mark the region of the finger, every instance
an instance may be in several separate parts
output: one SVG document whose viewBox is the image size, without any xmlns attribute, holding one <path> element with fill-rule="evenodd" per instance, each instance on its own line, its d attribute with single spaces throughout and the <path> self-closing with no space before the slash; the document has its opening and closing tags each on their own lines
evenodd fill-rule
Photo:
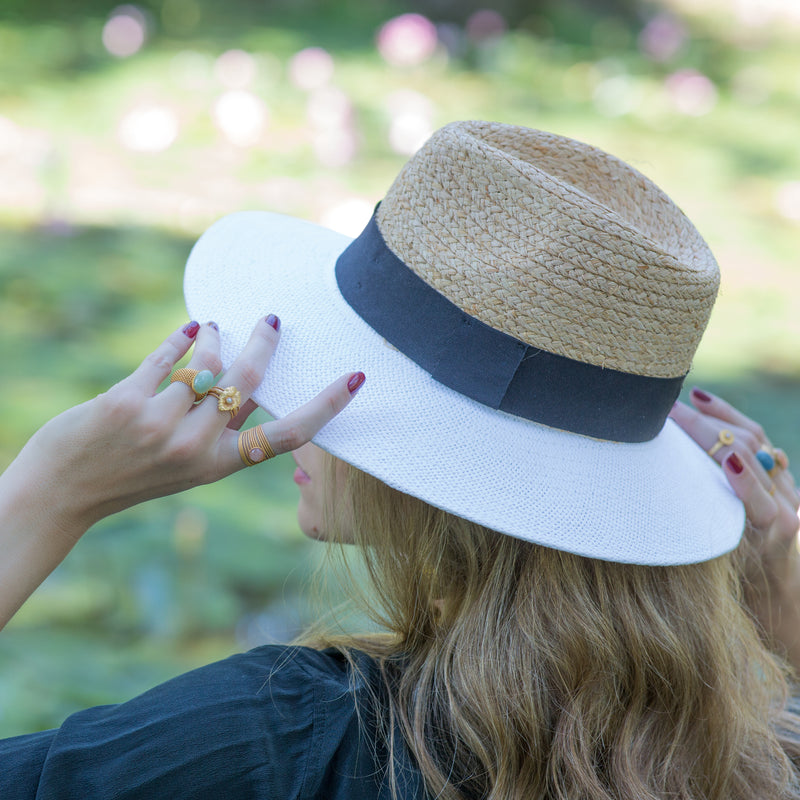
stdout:
<svg viewBox="0 0 800 800">
<path fill-rule="evenodd" d="M 737 496 L 743 501 L 747 518 L 753 527 L 759 530 L 767 530 L 775 521 L 778 514 L 778 501 L 762 484 L 754 470 L 745 464 L 739 452 L 735 451 L 730 453 L 723 463 L 723 469 L 729 482 Z"/>
<path fill-rule="evenodd" d="M 174 332 L 154 351 L 147 356 L 140 365 L 125 381 L 150 396 L 155 394 L 159 386 L 171 372 L 177 362 L 186 354 L 198 333 L 200 327 L 197 322 L 192 321 L 179 330 Z"/>
<path fill-rule="evenodd" d="M 741 412 L 733 406 L 721 398 L 694 387 L 690 394 L 690 398 L 695 407 L 702 413 L 738 427 L 747 432 L 747 437 L 743 437 L 746 444 L 755 452 L 761 447 L 769 443 L 762 426 Z"/>
<path fill-rule="evenodd" d="M 365 382 L 364 372 L 355 372 L 341 377 L 324 389 L 310 401 L 281 419 L 264 425 L 264 429 L 276 454 L 292 451 L 309 442 L 317 432 L 346 407 Z"/>
<path fill-rule="evenodd" d="M 788 468 L 788 459 L 782 450 L 775 450 L 775 458 L 777 469 L 773 470 L 771 476 L 777 489 L 780 494 L 796 512 L 800 506 L 800 494 L 798 494 L 796 483 L 793 474 Z"/>
<path fill-rule="evenodd" d="M 764 488 L 770 488 L 772 481 L 758 461 L 751 447 L 753 440 L 753 433 L 730 422 L 723 428 L 717 418 L 708 416 L 681 402 L 676 402 L 669 415 L 706 453 L 721 465 L 735 449 Z M 732 443 L 723 443 L 722 434 L 732 435 Z"/>
<path fill-rule="evenodd" d="M 316 433 L 343 409 L 347 406 L 363 384 L 365 379 L 364 372 L 348 373 L 336 380 L 306 404 L 281 419 L 264 423 L 261 427 L 273 451 L 277 455 L 294 450 L 311 440 Z M 238 443 L 240 435 L 229 429 L 223 436 L 220 445 L 220 461 L 224 470 L 229 472 L 245 467 L 239 452 Z"/>
<path fill-rule="evenodd" d="M 209 370 L 215 377 L 222 371 L 222 363 L 220 357 L 220 340 L 218 326 L 213 322 L 208 322 L 200 327 L 195 339 L 195 344 L 190 361 L 186 366 L 198 372 Z M 163 403 L 176 406 L 176 410 L 183 415 L 196 401 L 196 396 L 191 386 L 181 380 L 175 380 L 166 387 L 160 394 L 158 399 Z"/>
<path fill-rule="evenodd" d="M 736 443 L 736 431 L 726 428 L 722 428 L 717 420 L 706 416 L 695 409 L 677 400 L 670 412 L 669 416 L 705 451 L 720 464 L 732 451 L 732 445 L 721 445 L 712 456 L 709 452 L 720 440 L 720 430 L 731 430 Z"/>
<path fill-rule="evenodd" d="M 239 356 L 227 372 L 218 380 L 218 385 L 224 389 L 232 387 L 240 393 L 240 403 L 246 402 L 261 382 L 269 362 L 279 342 L 280 320 L 271 314 L 257 323 L 247 343 Z M 203 419 L 217 419 L 221 428 L 227 426 L 232 420 L 227 411 L 220 411 L 217 397 L 210 395 L 191 413 Z"/>
</svg>

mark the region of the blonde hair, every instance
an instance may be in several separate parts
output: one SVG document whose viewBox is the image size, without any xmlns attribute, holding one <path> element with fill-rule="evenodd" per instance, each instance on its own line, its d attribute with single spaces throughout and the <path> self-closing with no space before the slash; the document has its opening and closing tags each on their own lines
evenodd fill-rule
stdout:
<svg viewBox="0 0 800 800">
<path fill-rule="evenodd" d="M 350 467 L 344 484 L 331 463 L 328 482 L 347 503 L 338 503 L 327 521 L 360 547 L 372 585 L 366 610 L 389 635 L 310 635 L 304 643 L 338 647 L 346 654 L 362 650 L 378 661 L 386 691 L 375 695 L 390 753 L 395 753 L 394 730 L 400 730 L 423 775 L 428 791 L 437 798 L 640 800 L 669 797 L 683 800 L 800 798 L 796 770 L 798 723 L 785 709 L 787 686 L 785 667 L 763 646 L 754 622 L 742 603 L 737 554 L 694 565 L 667 567 L 625 565 L 589 559 L 508 537 L 430 506 Z"/>
</svg>

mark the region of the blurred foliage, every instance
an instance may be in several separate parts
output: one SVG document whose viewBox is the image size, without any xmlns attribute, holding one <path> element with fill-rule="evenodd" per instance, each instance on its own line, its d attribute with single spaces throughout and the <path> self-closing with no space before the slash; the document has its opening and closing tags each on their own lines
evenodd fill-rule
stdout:
<svg viewBox="0 0 800 800">
<path fill-rule="evenodd" d="M 4 0 L 0 9 L 0 335 L 4 365 L 22 402 L 0 419 L 0 465 L 5 465 L 41 422 L 123 377 L 170 331 L 185 321 L 180 291 L 183 264 L 195 237 L 214 217 L 251 206 L 303 216 L 353 231 L 384 191 L 422 132 L 454 119 L 486 118 L 539 127 L 592 142 L 631 162 L 673 195 L 708 239 L 723 268 L 722 293 L 689 381 L 721 393 L 765 424 L 773 437 L 800 464 L 800 323 L 796 253 L 800 216 L 800 49 L 798 27 L 775 21 L 749 25 L 712 2 L 510 0 L 492 6 L 502 17 L 476 17 L 480 3 L 439 0 L 412 3 L 318 0 L 247 1 L 149 0 L 128 11 L 146 34 L 141 47 L 126 57 L 111 55 L 102 39 L 116 3 Z M 76 707 L 124 699 L 182 670 L 263 641 L 285 640 L 314 612 L 299 598 L 320 550 L 296 532 L 291 461 L 283 457 L 220 483 L 128 511 L 96 526 L 0 636 L 0 736 L 56 724 Z M 436 47 L 415 63 L 401 63 L 379 43 L 384 22 L 410 10 L 425 14 L 435 25 Z M 295 74 L 297 54 L 310 46 L 326 50 L 331 74 L 314 86 Z M 247 112 L 240 126 L 225 123 L 219 103 L 233 92 Z M 252 142 L 239 140 L 246 124 L 257 125 Z"/>
</svg>

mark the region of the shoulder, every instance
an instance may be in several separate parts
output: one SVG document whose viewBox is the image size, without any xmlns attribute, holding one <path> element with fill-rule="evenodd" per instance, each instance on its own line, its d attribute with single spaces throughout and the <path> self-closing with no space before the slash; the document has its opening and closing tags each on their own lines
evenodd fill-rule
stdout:
<svg viewBox="0 0 800 800">
<path fill-rule="evenodd" d="M 0 783 L 7 790 L 17 774 L 17 786 L 36 786 L 40 796 L 65 799 L 92 797 L 139 798 L 203 798 L 220 795 L 231 798 L 349 796 L 326 791 L 331 778 L 330 764 L 343 766 L 347 780 L 335 782 L 353 797 L 377 797 L 374 763 L 367 764 L 362 751 L 365 744 L 360 718 L 372 692 L 369 682 L 378 673 L 373 661 L 357 653 L 357 670 L 338 652 L 274 646 L 258 648 L 181 675 L 123 704 L 93 708 L 70 716 L 58 730 L 0 743 L 3 767 L 12 766 Z M 354 759 L 371 779 L 369 792 L 352 784 L 358 777 L 352 768 Z M 4 798 L 30 795 L 1 793 Z"/>
</svg>

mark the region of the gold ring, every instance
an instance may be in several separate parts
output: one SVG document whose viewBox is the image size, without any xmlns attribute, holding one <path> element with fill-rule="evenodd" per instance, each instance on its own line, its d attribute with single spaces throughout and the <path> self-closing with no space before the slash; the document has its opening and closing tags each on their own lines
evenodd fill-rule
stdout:
<svg viewBox="0 0 800 800">
<path fill-rule="evenodd" d="M 734 435 L 729 429 L 721 429 L 718 434 L 718 440 L 707 452 L 708 455 L 712 457 L 724 446 L 731 445 L 734 443 Z"/>
<path fill-rule="evenodd" d="M 789 461 L 788 457 L 784 451 L 779 448 L 773 448 L 773 454 L 775 461 L 776 469 L 788 470 L 789 466 Z"/>
<path fill-rule="evenodd" d="M 209 370 L 204 370 L 200 371 L 184 367 L 174 371 L 170 377 L 170 384 L 176 382 L 181 382 L 188 386 L 195 393 L 195 402 L 199 402 L 206 397 L 210 389 L 213 385 L 214 379 L 213 373 Z"/>
<path fill-rule="evenodd" d="M 276 456 L 264 432 L 262 427 L 259 425 L 241 433 L 238 438 L 238 447 L 240 456 L 243 462 L 247 466 L 251 466 Z"/>
<path fill-rule="evenodd" d="M 224 388 L 217 386 L 208 389 L 208 394 L 217 398 L 217 407 L 220 412 L 230 412 L 231 418 L 235 417 L 239 410 L 241 402 L 241 393 L 235 386 L 229 386 Z"/>
<path fill-rule="evenodd" d="M 775 483 L 771 483 L 770 487 L 768 491 L 768 492 L 770 496 L 774 496 L 776 491 L 776 487 Z"/>
</svg>

